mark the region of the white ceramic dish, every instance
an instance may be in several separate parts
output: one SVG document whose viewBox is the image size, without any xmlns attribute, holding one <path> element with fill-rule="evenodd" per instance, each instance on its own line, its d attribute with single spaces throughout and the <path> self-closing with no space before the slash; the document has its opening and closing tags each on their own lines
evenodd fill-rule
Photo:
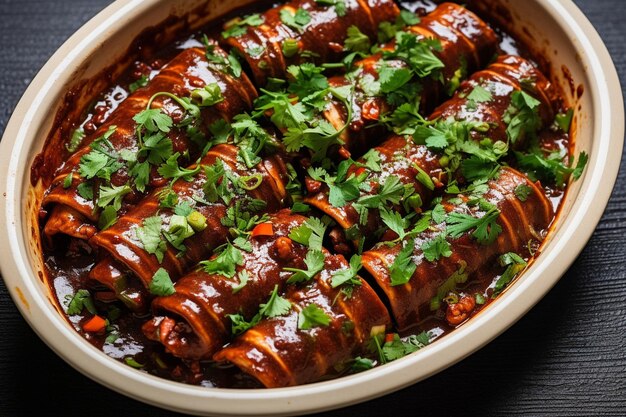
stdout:
<svg viewBox="0 0 626 417">
<path fill-rule="evenodd" d="M 202 4 L 201 12 L 187 17 L 186 24 L 194 28 L 238 5 L 250 3 L 254 0 L 223 1 L 219 0 L 118 0 L 83 27 L 62 46 L 35 78 L 15 110 L 0 145 L 0 241 L 13 243 L 0 255 L 2 275 L 15 302 L 30 325 L 54 351 L 77 369 L 93 379 L 121 393 L 157 406 L 189 413 L 207 415 L 284 415 L 326 410 L 377 397 L 419 381 L 455 363 L 483 346 L 514 323 L 545 295 L 572 263 L 593 232 L 609 198 L 619 168 L 624 130 L 624 113 L 618 77 L 609 55 L 599 36 L 581 12 L 570 0 L 482 1 L 485 6 L 502 5 L 512 13 L 506 20 L 512 22 L 516 34 L 540 48 L 552 66 L 553 80 L 563 85 L 566 98 L 576 105 L 576 152 L 589 152 L 590 160 L 583 178 L 570 188 L 556 227 L 538 260 L 497 300 L 471 321 L 448 336 L 410 356 L 364 373 L 331 381 L 292 388 L 268 390 L 209 389 L 185 385 L 156 378 L 119 363 L 94 348 L 72 329 L 55 308 L 49 290 L 39 277 L 42 266 L 36 242 L 38 228 L 34 216 L 42 190 L 29 184 L 30 167 L 52 125 L 52 119 L 66 91 L 80 80 L 93 78 L 109 63 L 117 60 L 141 31 L 162 21 L 171 15 L 182 16 Z M 569 69 L 576 86 L 583 85 L 584 91 L 581 97 L 569 88 L 562 66 Z M 84 100 L 91 98 L 85 91 Z"/>
</svg>

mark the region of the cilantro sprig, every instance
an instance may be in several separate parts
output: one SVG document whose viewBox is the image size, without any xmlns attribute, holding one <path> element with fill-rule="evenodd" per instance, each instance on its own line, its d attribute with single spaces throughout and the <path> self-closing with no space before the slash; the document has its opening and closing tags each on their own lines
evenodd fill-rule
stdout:
<svg viewBox="0 0 626 417">
<path fill-rule="evenodd" d="M 227 316 L 231 319 L 232 325 L 232 332 L 234 336 L 242 333 L 259 323 L 263 317 L 275 317 L 285 315 L 290 311 L 292 307 L 291 302 L 281 296 L 278 295 L 279 288 L 276 284 L 266 303 L 260 304 L 258 313 L 256 313 L 248 322 L 242 314 L 230 314 Z"/>
</svg>

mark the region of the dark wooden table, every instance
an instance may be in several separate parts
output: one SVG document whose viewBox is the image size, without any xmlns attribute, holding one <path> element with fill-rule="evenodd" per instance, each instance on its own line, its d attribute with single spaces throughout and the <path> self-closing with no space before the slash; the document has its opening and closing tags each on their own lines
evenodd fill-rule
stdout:
<svg viewBox="0 0 626 417">
<path fill-rule="evenodd" d="M 626 415 L 626 169 L 622 169 L 611 199 L 602 220 L 583 253 L 554 289 L 519 322 L 489 345 L 460 363 L 423 382 L 385 397 L 328 414 L 332 416 L 385 415 L 506 415 L 521 414 L 544 415 Z M 91 416 L 172 416 L 177 414 L 152 407 L 110 391 L 77 372 L 58 357 L 39 339 L 22 318 L 0 279 L 0 416 L 86 415 Z M 12 110 L 30 81 L 53 52 L 81 25 L 108 4 L 111 0 L 0 0 L 0 132 L 3 132 Z M 622 82 L 626 86 L 626 0 L 576 0 L 603 37 L 619 70 Z"/>
</svg>

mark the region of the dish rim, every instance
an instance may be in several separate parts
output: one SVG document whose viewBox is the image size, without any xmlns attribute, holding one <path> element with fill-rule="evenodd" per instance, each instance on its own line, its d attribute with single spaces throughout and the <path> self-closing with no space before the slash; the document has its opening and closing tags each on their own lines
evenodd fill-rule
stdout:
<svg viewBox="0 0 626 417">
<path fill-rule="evenodd" d="M 599 151 L 592 155 L 593 160 L 582 179 L 580 195 L 558 230 L 562 233 L 549 252 L 545 252 L 490 308 L 444 338 L 414 354 L 366 372 L 329 381 L 289 388 L 248 390 L 198 387 L 170 381 L 140 372 L 113 359 L 91 345 L 68 325 L 40 289 L 41 284 L 30 262 L 24 232 L 25 184 L 28 180 L 36 135 L 26 135 L 38 109 L 48 109 L 56 103 L 49 92 L 60 90 L 65 83 L 58 83 L 59 79 L 67 80 L 77 63 L 81 63 L 106 35 L 123 27 L 125 21 L 154 6 L 153 2 L 138 0 L 117 0 L 74 33 L 55 53 L 32 81 L 16 107 L 8 123 L 0 145 L 0 240 L 17 243 L 0 255 L 0 268 L 8 290 L 23 317 L 44 342 L 59 356 L 86 376 L 122 394 L 162 408 L 189 413 L 208 415 L 260 414 L 283 415 L 328 410 L 381 396 L 429 377 L 468 356 L 492 340 L 515 323 L 555 285 L 587 243 L 603 213 L 617 177 L 622 153 L 624 130 L 624 110 L 619 77 L 605 45 L 589 21 L 571 0 L 537 0 L 562 26 L 569 34 L 575 34 L 579 45 L 575 46 L 589 72 L 595 75 L 594 84 L 586 86 L 593 99 L 594 128 L 593 147 Z"/>
</svg>

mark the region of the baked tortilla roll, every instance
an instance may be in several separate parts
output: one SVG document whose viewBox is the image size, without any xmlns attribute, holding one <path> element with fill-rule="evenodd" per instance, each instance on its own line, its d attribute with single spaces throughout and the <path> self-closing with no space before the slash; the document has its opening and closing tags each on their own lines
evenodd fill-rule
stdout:
<svg viewBox="0 0 626 417">
<path fill-rule="evenodd" d="M 276 285 L 281 293 L 288 278 L 294 273 L 283 270 L 287 267 L 302 269 L 307 269 L 304 262 L 307 252 L 307 247 L 290 239 L 289 235 L 293 229 L 303 224 L 306 218 L 299 215 L 291 214 L 290 210 L 283 210 L 269 217 L 267 224 L 271 224 L 272 234 L 250 236 L 251 251 L 241 251 L 244 260 L 238 265 L 232 277 L 217 273 L 208 273 L 202 266 L 176 281 L 174 294 L 155 298 L 152 303 L 152 311 L 155 316 L 142 327 L 147 337 L 163 344 L 168 352 L 180 358 L 196 360 L 208 359 L 231 338 L 231 321 L 228 314 L 240 314 L 249 321 L 259 309 L 259 304 L 267 300 Z M 241 281 L 246 283 L 238 290 Z"/>
<path fill-rule="evenodd" d="M 58 173 L 44 197 L 42 205 L 52 211 L 44 228 L 45 236 L 50 237 L 60 232 L 79 239 L 87 239 L 95 233 L 100 211 L 93 200 L 81 195 L 79 187 L 87 181 L 79 173 L 81 160 L 93 149 L 88 145 L 105 135 L 113 151 L 117 154 L 128 152 L 136 154 L 139 148 L 137 133 L 137 123 L 133 118 L 146 109 L 151 97 L 157 93 L 166 92 L 182 97 L 189 97 L 192 91 L 215 83 L 219 86 L 223 100 L 209 107 L 203 107 L 201 117 L 203 133 L 207 135 L 207 126 L 218 120 L 230 120 L 236 115 L 249 109 L 256 96 L 256 90 L 244 73 L 235 78 L 209 65 L 203 48 L 191 48 L 182 52 L 168 64 L 144 87 L 137 90 L 121 103 L 104 124 L 93 134 L 84 139 L 82 148 L 72 155 Z M 182 155 L 189 151 L 188 161 L 181 157 L 179 162 L 183 165 L 189 165 L 199 156 L 203 146 L 192 141 L 184 128 L 172 128 L 166 136 L 171 140 L 173 153 L 178 152 Z M 134 190 L 124 196 L 124 205 L 137 203 L 144 194 L 136 190 L 126 164 L 122 164 L 111 176 L 111 185 L 120 186 L 129 183 Z M 184 115 L 179 104 L 169 97 L 159 95 L 152 103 L 151 108 L 160 108 L 177 124 Z M 152 165 L 146 191 L 167 182 L 157 174 L 157 166 Z M 225 52 L 215 46 L 213 53 L 227 56 Z M 71 217 L 73 222 L 62 221 Z M 67 175 L 73 176 L 68 183 Z"/>
<path fill-rule="evenodd" d="M 288 286 L 284 297 L 292 304 L 288 314 L 265 319 L 236 338 L 226 347 L 214 354 L 214 360 L 233 364 L 262 383 L 267 388 L 287 387 L 315 382 L 330 374 L 335 373 L 357 356 L 365 353 L 372 335 L 383 332 L 390 327 L 390 319 L 388 311 L 372 288 L 362 279 L 357 276 L 360 285 L 353 285 L 351 296 L 346 296 L 341 287 L 332 289 L 330 271 L 345 268 L 346 260 L 341 256 L 331 256 L 332 264 L 327 259 L 327 269 L 316 277 L 314 282 L 303 287 Z M 322 323 L 306 325 L 303 321 L 303 310 L 322 312 Z"/>
<path fill-rule="evenodd" d="M 336 5 L 325 5 L 315 0 L 295 0 L 273 8 L 260 15 L 262 23 L 256 25 L 247 25 L 240 35 L 227 37 L 224 42 L 246 61 L 258 86 L 262 87 L 266 85 L 268 77 L 277 78 L 285 78 L 288 65 L 311 61 L 319 64 L 339 61 L 344 52 L 343 46 L 349 26 L 355 26 L 371 39 L 376 39 L 379 23 L 386 21 L 394 21 L 399 14 L 399 10 L 393 0 L 342 0 L 339 12 Z M 285 53 L 285 43 L 293 43 L 292 51 Z"/>
<path fill-rule="evenodd" d="M 206 221 L 206 227 L 197 230 L 181 242 L 182 250 L 165 238 L 167 231 L 171 233 L 173 222 L 182 216 L 176 214 L 176 209 L 164 207 L 160 201 L 165 189 L 156 189 L 119 219 L 113 226 L 94 235 L 89 242 L 107 256 L 90 272 L 90 279 L 119 292 L 114 285 L 121 271 L 139 279 L 147 289 L 158 269 L 163 268 L 174 281 L 200 261 L 208 258 L 216 247 L 226 243 L 230 228 L 223 225 L 222 219 L 227 217 L 227 209 L 246 208 L 251 199 L 263 200 L 266 204 L 254 213 L 259 214 L 280 210 L 286 198 L 287 169 L 279 155 L 266 157 L 252 169 L 245 168 L 237 160 L 239 148 L 229 144 L 221 144 L 213 147 L 199 163 L 203 167 L 223 166 L 224 172 L 220 177 L 209 180 L 218 184 L 227 183 L 232 197 L 227 205 L 221 198 L 212 203 L 207 201 L 204 186 L 207 182 L 206 171 L 201 169 L 189 182 L 181 178 L 173 184 L 171 189 L 177 196 L 178 202 L 188 202 L 191 208 L 199 213 L 201 222 Z M 149 223 L 154 225 L 156 219 L 156 244 L 149 253 L 145 238 L 155 234 L 147 229 Z M 236 193 L 233 181 L 254 184 L 254 188 L 238 185 Z M 186 225 L 193 225 L 190 219 Z"/>
<path fill-rule="evenodd" d="M 437 224 L 431 220 L 431 227 L 417 236 L 391 246 L 381 243 L 362 255 L 363 266 L 373 277 L 388 299 L 398 329 L 402 331 L 417 325 L 432 313 L 448 294 L 457 290 L 456 285 L 475 280 L 482 280 L 496 276 L 492 271 L 498 257 L 512 252 L 527 260 L 531 255 L 530 250 L 536 249 L 544 237 L 553 217 L 553 207 L 542 189 L 523 174 L 509 167 L 501 169 L 497 178 L 488 182 L 488 191 L 481 197 L 495 207 L 499 212 L 488 209 L 483 205 L 471 203 L 472 196 L 464 195 L 445 197 L 442 203 L 447 217 L 444 222 Z M 495 221 L 501 230 L 492 243 L 478 240 L 475 227 L 455 236 L 450 213 L 481 218 L 485 216 L 495 216 Z M 408 266 L 415 265 L 415 270 L 406 283 L 398 282 L 392 283 L 392 269 L 405 245 L 413 245 Z M 425 243 L 442 236 L 444 229 L 449 234 L 443 238 L 449 243 L 450 255 L 432 261 L 428 260 L 422 248 Z M 494 226 L 492 222 L 485 230 L 494 231 Z M 520 194 L 520 187 L 524 188 L 524 193 Z"/>
<path fill-rule="evenodd" d="M 520 57 L 502 56 L 486 69 L 475 73 L 461 85 L 453 97 L 435 110 L 428 119 L 432 121 L 453 119 L 458 121 L 475 122 L 486 122 L 485 129 L 471 130 L 471 137 L 478 142 L 486 138 L 496 141 L 508 142 L 507 129 L 508 125 L 505 116 L 510 106 L 513 93 L 523 89 L 540 102 L 538 112 L 544 126 L 552 122 L 554 116 L 553 107 L 556 101 L 554 87 L 530 62 Z M 367 167 L 367 159 L 361 158 L 349 171 L 349 175 L 367 175 L 365 182 L 373 184 L 370 191 L 361 190 L 359 198 L 349 202 L 341 207 L 335 207 L 329 202 L 329 189 L 324 185 L 321 192 L 311 194 L 305 198 L 305 202 L 315 207 L 331 217 L 345 230 L 355 227 L 359 227 L 359 235 L 370 237 L 375 240 L 379 237 L 383 225 L 378 208 L 370 208 L 367 221 L 361 224 L 359 214 L 353 204 L 378 193 L 381 186 L 389 178 L 397 178 L 401 184 L 412 186 L 422 204 L 417 209 L 428 206 L 433 192 L 422 182 L 418 181 L 419 168 L 433 180 L 433 184 L 437 189 L 445 186 L 448 181 L 448 176 L 441 165 L 441 154 L 423 145 L 417 145 L 411 137 L 394 135 L 373 150 L 380 155 L 380 170 L 373 170 Z M 471 93 L 478 87 L 489 92 L 491 99 L 482 101 L 473 100 Z M 521 137 L 511 147 L 521 147 L 525 139 Z M 397 211 L 405 213 L 403 206 L 397 206 Z"/>
<path fill-rule="evenodd" d="M 439 42 L 441 49 L 432 49 L 433 54 L 441 61 L 442 67 L 433 73 L 420 80 L 421 90 L 415 92 L 419 100 L 421 113 L 427 114 L 453 93 L 458 84 L 474 72 L 486 66 L 497 52 L 498 38 L 496 34 L 488 25 L 472 12 L 459 5 L 451 3 L 443 3 L 429 14 L 423 17 L 417 25 L 406 27 L 403 31 L 417 35 L 419 40 L 435 40 Z M 397 46 L 394 40 L 381 47 L 382 51 L 355 63 L 356 69 L 348 76 L 336 76 L 329 79 L 331 86 L 355 85 L 356 90 L 352 97 L 352 116 L 349 130 L 345 130 L 341 136 L 347 150 L 359 156 L 385 136 L 383 126 L 374 127 L 382 115 L 395 109 L 396 105 L 389 102 L 383 94 L 369 94 L 363 90 L 362 85 L 369 79 L 380 80 L 383 52 L 392 52 Z M 326 112 L 326 117 L 336 129 L 340 129 L 348 118 L 345 105 L 334 101 Z M 385 60 L 387 66 L 398 68 L 408 68 L 406 62 L 393 58 Z"/>
</svg>

